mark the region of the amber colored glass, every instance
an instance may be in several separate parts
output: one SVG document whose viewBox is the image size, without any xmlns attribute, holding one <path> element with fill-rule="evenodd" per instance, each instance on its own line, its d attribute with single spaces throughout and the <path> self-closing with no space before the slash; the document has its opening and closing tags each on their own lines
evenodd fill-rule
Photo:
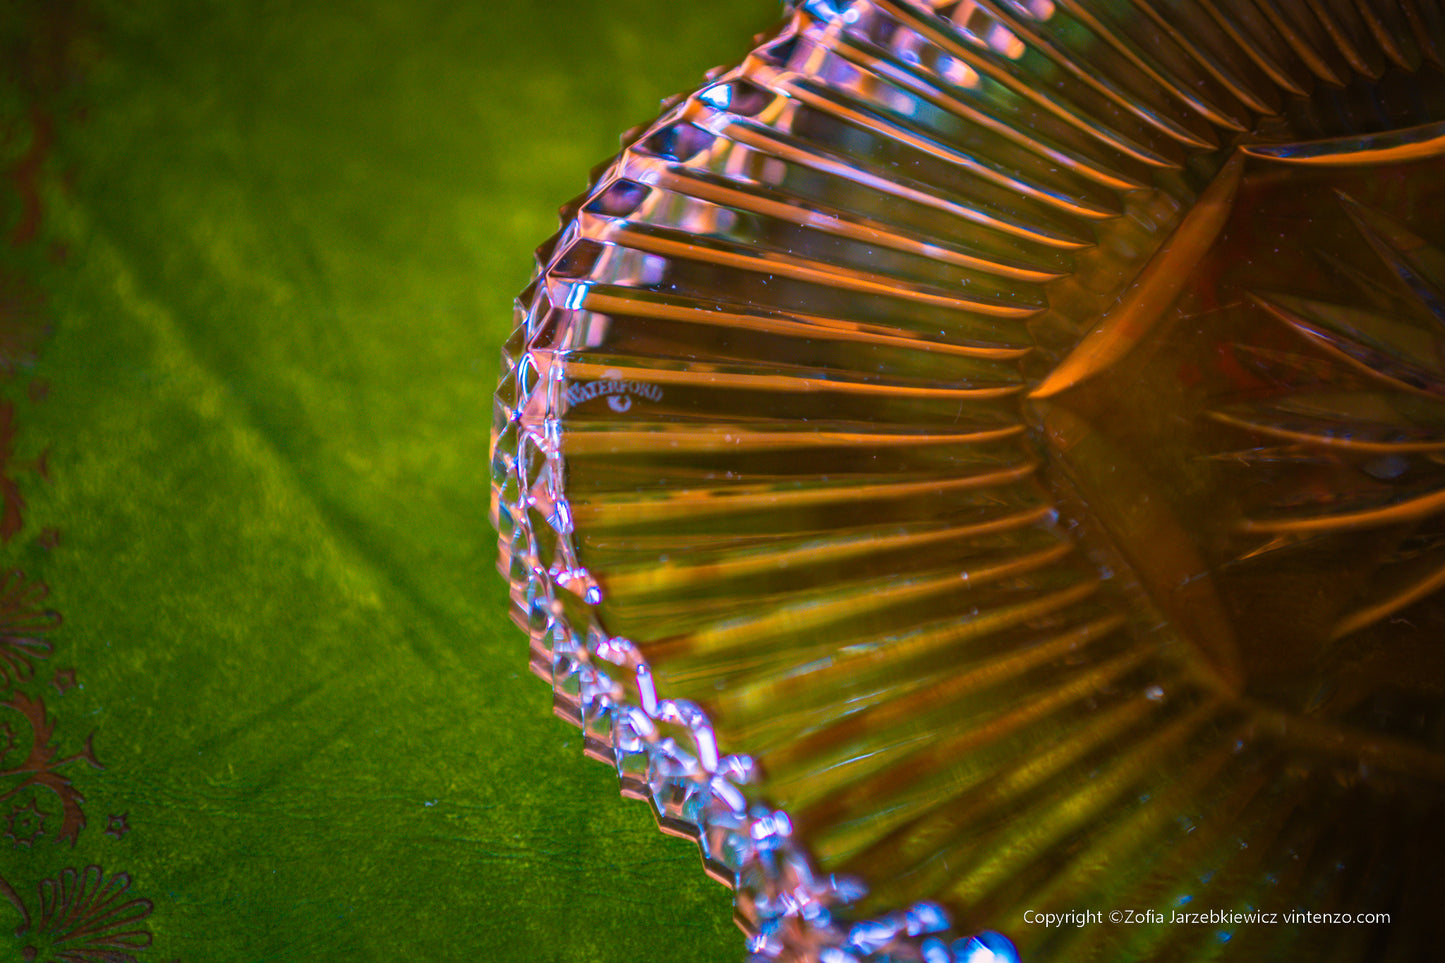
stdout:
<svg viewBox="0 0 1445 963">
<path fill-rule="evenodd" d="M 543 247 L 506 351 L 495 419 L 494 508 L 518 620 L 530 633 L 534 669 L 554 684 L 559 712 L 583 726 L 589 753 L 616 764 L 626 793 L 651 799 L 664 828 L 697 836 L 711 872 L 738 888 L 739 917 L 758 959 L 821 961 L 1128 960 L 1425 960 L 1439 956 L 1445 828 L 1445 12 L 1432 0 L 821 0 L 801 4 L 744 59 L 631 135 Z M 1287 922 L 1294 912 L 1389 915 L 1384 923 Z M 1087 910 L 1103 915 L 1060 927 L 1029 921 Z M 1218 911 L 1222 922 L 1171 923 L 1174 912 Z"/>
</svg>

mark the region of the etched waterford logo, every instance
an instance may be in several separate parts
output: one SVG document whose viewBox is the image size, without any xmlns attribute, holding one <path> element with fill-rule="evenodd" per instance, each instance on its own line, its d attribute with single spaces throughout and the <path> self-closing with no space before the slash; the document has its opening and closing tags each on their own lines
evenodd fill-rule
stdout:
<svg viewBox="0 0 1445 963">
<path fill-rule="evenodd" d="M 664 395 L 660 386 L 638 381 L 606 378 L 601 380 L 573 384 L 566 391 L 569 406 L 576 406 L 599 397 L 606 397 L 608 406 L 615 412 L 622 413 L 630 410 L 634 396 L 659 403 Z"/>
</svg>

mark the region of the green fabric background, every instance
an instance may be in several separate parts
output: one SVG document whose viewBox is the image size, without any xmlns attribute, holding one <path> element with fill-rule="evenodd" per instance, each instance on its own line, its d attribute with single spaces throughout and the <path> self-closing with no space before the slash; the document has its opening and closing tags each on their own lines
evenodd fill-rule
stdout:
<svg viewBox="0 0 1445 963">
<path fill-rule="evenodd" d="M 694 845 L 659 835 L 645 806 L 620 800 L 608 768 L 582 759 L 578 733 L 550 715 L 550 692 L 525 672 L 525 638 L 508 621 L 487 515 L 489 403 L 514 293 L 528 281 L 531 249 L 555 229 L 555 207 L 576 193 L 625 128 L 653 117 L 660 97 L 698 83 L 705 68 L 738 58 L 779 13 L 776 0 L 684 5 L 675 0 L 246 2 L 21 0 L 0 10 L 11 70 L 0 83 L 8 178 L 0 188 L 5 331 L 50 330 L 4 381 L 17 432 L 5 472 L 23 498 L 22 527 L 0 545 L 0 565 L 50 586 L 46 605 L 64 616 L 31 680 L 8 688 L 44 700 L 58 759 L 80 753 L 90 732 L 98 770 L 81 757 L 56 768 L 82 797 L 86 823 L 72 847 L 49 820 L 38 838 L 0 837 L 0 875 L 33 914 L 40 880 L 89 863 L 131 877 L 126 897 L 151 900 L 144 961 L 435 960 L 639 963 L 737 961 L 744 954 L 727 891 L 704 877 Z M 0 898 L 0 955 L 56 952 L 11 904 Z M 0 798 L 0 829 L 22 798 L 57 811 L 53 792 Z M 26 233 L 28 187 L 44 205 L 34 236 Z"/>
</svg>

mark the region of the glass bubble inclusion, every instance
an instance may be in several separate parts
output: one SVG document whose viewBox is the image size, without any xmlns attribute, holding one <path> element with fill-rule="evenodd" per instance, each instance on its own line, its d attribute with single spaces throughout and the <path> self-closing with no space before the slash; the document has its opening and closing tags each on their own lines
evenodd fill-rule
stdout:
<svg viewBox="0 0 1445 963">
<path fill-rule="evenodd" d="M 583 729 L 585 752 L 616 766 L 625 794 L 650 800 L 663 829 L 697 838 L 710 874 L 736 887 L 738 916 L 758 961 L 1428 959 L 1437 953 L 1445 804 L 1445 224 L 1445 12 L 1431 0 L 856 0 L 801 3 L 743 59 L 630 135 L 542 248 L 507 346 L 494 417 L 493 508 L 516 619 L 530 636 L 532 669 L 553 684 L 557 711 Z M 1391 914 L 1387 925 L 1028 925 L 1024 913 L 1220 911 Z"/>
</svg>

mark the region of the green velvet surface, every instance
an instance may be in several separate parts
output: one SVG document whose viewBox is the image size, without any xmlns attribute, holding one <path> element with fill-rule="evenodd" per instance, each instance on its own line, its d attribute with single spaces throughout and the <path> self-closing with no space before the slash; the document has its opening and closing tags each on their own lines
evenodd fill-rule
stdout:
<svg viewBox="0 0 1445 963">
<path fill-rule="evenodd" d="M 139 961 L 428 960 L 721 963 L 743 957 L 727 891 L 704 877 L 694 845 L 659 834 L 645 805 L 618 799 L 614 773 L 581 757 L 579 733 L 550 715 L 550 691 L 525 671 L 525 637 L 509 622 L 487 513 L 490 399 L 514 293 L 528 281 L 531 249 L 555 229 L 555 213 L 628 126 L 652 118 L 663 95 L 697 84 L 707 66 L 736 59 L 779 12 L 774 0 L 691 6 L 668 0 L 455 3 L 450 1 L 255 2 L 25 0 L 0 12 L 11 68 L 0 84 L 7 180 L 0 187 L 0 347 L 15 430 L 3 469 L 17 523 L 0 546 L 0 567 L 49 587 L 49 597 L 0 605 L 0 651 L 27 652 L 29 669 L 0 676 L 0 715 L 14 744 L 0 765 L 0 959 L 56 959 L 67 948 L 100 956 L 102 943 L 41 919 L 42 882 L 91 865 L 119 886 L 132 923 L 91 928 Z M 65 839 L 60 780 L 85 822 Z"/>
</svg>

